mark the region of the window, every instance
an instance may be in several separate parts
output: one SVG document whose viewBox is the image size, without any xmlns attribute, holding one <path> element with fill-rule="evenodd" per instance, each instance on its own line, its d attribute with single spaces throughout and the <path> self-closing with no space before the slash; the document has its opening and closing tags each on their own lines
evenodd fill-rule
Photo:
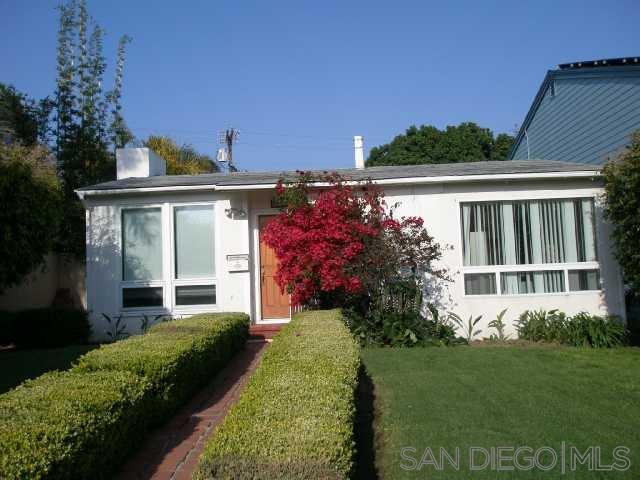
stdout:
<svg viewBox="0 0 640 480">
<path fill-rule="evenodd" d="M 198 205 L 175 206 L 173 210 L 174 220 L 174 277 L 175 306 L 212 305 L 216 304 L 214 224 L 214 209 L 212 204 Z"/>
<path fill-rule="evenodd" d="M 136 288 L 123 288 L 122 295 L 122 302 L 123 308 L 155 307 L 163 307 L 163 287 L 138 287 Z"/>
<path fill-rule="evenodd" d="M 560 200 L 542 200 L 462 204 L 464 266 L 469 266 L 588 262 L 596 261 L 596 253 L 592 199 L 564 199 Z"/>
<path fill-rule="evenodd" d="M 150 208 L 131 208 L 123 209 L 121 213 L 122 249 L 122 281 L 121 286 L 122 302 L 122 308 L 154 308 L 163 307 L 164 303 L 162 244 L 162 211 L 160 207 L 152 207 Z"/>
<path fill-rule="evenodd" d="M 565 291 L 564 280 L 564 271 L 544 271 L 528 272 L 505 272 L 501 273 L 501 290 L 502 294 L 520 294 L 543 293 L 556 293 Z"/>
<path fill-rule="evenodd" d="M 513 294 L 552 293 L 599 288 L 595 232 L 594 203 L 592 198 L 533 200 L 468 203 L 461 203 L 463 265 L 465 270 L 465 291 L 466 295 L 483 294 Z M 568 270 L 570 264 L 594 264 L 592 270 Z M 555 268 L 543 268 L 546 264 Z"/>
<path fill-rule="evenodd" d="M 216 304 L 214 224 L 215 212 L 213 204 L 207 204 L 122 208 L 121 213 L 121 223 L 122 277 L 120 287 L 122 309 L 157 309 L 181 307 L 192 310 Z M 170 232 L 170 239 L 163 238 L 163 232 Z M 173 251 L 165 249 L 172 244 Z M 167 262 L 162 261 L 168 257 L 172 259 Z M 163 269 L 163 264 L 172 266 Z"/>
<path fill-rule="evenodd" d="M 148 280 L 162 280 L 162 221 L 160 208 L 136 208 L 122 210 L 122 241 L 123 281 Z"/>
<path fill-rule="evenodd" d="M 599 270 L 571 270 L 568 272 L 569 278 L 569 291 L 576 291 L 599 290 L 600 288 Z"/>
<path fill-rule="evenodd" d="M 495 274 L 491 273 L 482 273 L 478 274 L 464 274 L 465 292 L 468 295 L 472 295 L 495 294 L 496 292 Z"/>
<path fill-rule="evenodd" d="M 215 285 L 191 285 L 187 286 L 176 286 L 176 305 L 191 305 L 216 304 L 216 289 Z"/>
</svg>

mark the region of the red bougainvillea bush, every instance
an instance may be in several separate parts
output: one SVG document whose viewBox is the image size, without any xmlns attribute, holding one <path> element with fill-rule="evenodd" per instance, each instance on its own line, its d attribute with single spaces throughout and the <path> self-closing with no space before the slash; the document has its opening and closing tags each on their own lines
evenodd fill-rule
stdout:
<svg viewBox="0 0 640 480">
<path fill-rule="evenodd" d="M 274 251 L 280 263 L 275 277 L 281 289 L 290 293 L 293 305 L 345 306 L 339 303 L 347 297 L 363 297 L 367 303 L 385 301 L 392 294 L 393 286 L 404 279 L 410 278 L 413 285 L 420 288 L 424 273 L 440 278 L 446 278 L 446 272 L 433 268 L 433 263 L 441 257 L 441 247 L 425 230 L 422 219 L 418 217 L 394 218 L 394 208 L 387 207 L 382 190 L 371 182 L 347 182 L 336 173 L 315 177 L 308 173 L 299 172 L 296 181 L 287 183 L 281 180 L 276 187 L 276 199 L 282 207 L 281 213 L 267 225 L 263 233 L 263 239 Z M 415 299 L 406 299 L 411 304 L 414 309 Z"/>
</svg>

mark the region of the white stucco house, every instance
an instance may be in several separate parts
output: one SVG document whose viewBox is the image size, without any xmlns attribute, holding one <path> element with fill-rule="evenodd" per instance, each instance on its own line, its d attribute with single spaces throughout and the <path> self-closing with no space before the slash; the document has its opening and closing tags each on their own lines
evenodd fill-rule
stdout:
<svg viewBox="0 0 640 480">
<path fill-rule="evenodd" d="M 440 243 L 450 245 L 442 260 L 454 279 L 442 294 L 451 309 L 463 317 L 482 315 L 482 328 L 506 307 L 511 321 L 526 309 L 560 309 L 570 314 L 584 311 L 625 316 L 623 284 L 619 267 L 613 255 L 609 228 L 602 215 L 599 197 L 603 189 L 598 166 L 550 161 L 509 161 L 364 168 L 360 157 L 356 168 L 337 171 L 345 178 L 356 181 L 369 178 L 382 186 L 389 204 L 399 203 L 397 214 L 422 216 L 429 232 Z M 279 292 L 273 277 L 277 262 L 271 250 L 260 242 L 260 230 L 278 210 L 272 204 L 275 183 L 282 175 L 293 177 L 293 172 L 249 172 L 205 174 L 190 176 L 166 176 L 163 160 L 147 149 L 125 149 L 118 152 L 118 180 L 82 188 L 77 191 L 87 210 L 87 300 L 96 338 L 107 328 L 102 314 L 132 319 L 128 329 L 134 332 L 141 315 L 188 315 L 201 312 L 238 311 L 249 313 L 254 323 L 284 322 L 290 318 L 289 298 Z"/>
</svg>

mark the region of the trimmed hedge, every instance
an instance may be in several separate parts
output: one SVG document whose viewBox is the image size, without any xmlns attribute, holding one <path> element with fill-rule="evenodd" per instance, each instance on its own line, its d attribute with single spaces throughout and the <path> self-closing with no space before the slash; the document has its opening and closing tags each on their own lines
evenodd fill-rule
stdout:
<svg viewBox="0 0 640 480">
<path fill-rule="evenodd" d="M 163 420 L 223 367 L 233 354 L 242 347 L 248 335 L 249 318 L 246 314 L 204 314 L 160 324 L 150 329 L 149 333 L 103 346 L 84 355 L 70 371 L 49 373 L 27 382 L 0 397 L 0 479 L 37 478 L 69 479 L 86 478 L 108 478 L 126 456 L 138 446 L 145 430 Z"/>
<path fill-rule="evenodd" d="M 297 315 L 275 338 L 239 400 L 206 446 L 194 478 L 199 480 L 214 478 L 253 479 L 290 478 L 348 478 L 353 471 L 355 450 L 354 435 L 355 392 L 360 364 L 358 346 L 346 326 L 339 310 L 306 312 Z"/>
<path fill-rule="evenodd" d="M 67 372 L 51 372 L 26 382 L 0 397 L 0 478 L 12 479 L 107 478 L 112 470 L 140 440 L 144 432 L 149 384 L 146 380 L 127 372 L 98 372 L 90 374 L 82 374 Z"/>
<path fill-rule="evenodd" d="M 54 307 L 47 307 L 2 314 L 1 326 L 7 328 L 6 334 L 0 334 L 0 344 L 14 343 L 18 348 L 52 348 L 78 344 L 86 344 L 91 333 L 86 311 L 74 309 Z"/>
<path fill-rule="evenodd" d="M 146 378 L 150 381 L 153 397 L 152 422 L 157 423 L 171 413 L 221 369 L 244 344 L 248 336 L 249 318 L 246 314 L 237 313 L 201 314 L 189 318 L 160 323 L 151 328 L 147 334 L 135 336 L 112 344 L 104 345 L 80 358 L 73 370 L 77 372 L 88 372 L 104 370 L 124 370 Z"/>
</svg>

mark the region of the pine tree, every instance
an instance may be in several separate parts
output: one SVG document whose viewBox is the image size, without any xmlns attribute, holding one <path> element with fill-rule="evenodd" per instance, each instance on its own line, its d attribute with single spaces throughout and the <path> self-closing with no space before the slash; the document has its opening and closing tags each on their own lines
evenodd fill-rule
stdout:
<svg viewBox="0 0 640 480">
<path fill-rule="evenodd" d="M 60 16 L 57 57 L 56 120 L 55 132 L 58 172 L 62 181 L 67 206 L 60 239 L 59 251 L 80 256 L 84 254 L 85 217 L 83 209 L 75 193 L 76 188 L 113 179 L 115 175 L 115 146 L 121 145 L 127 131 L 121 111 L 122 79 L 125 60 L 125 44 L 131 40 L 127 35 L 120 40 L 118 50 L 115 85 L 111 92 L 104 93 L 102 86 L 107 64 L 103 52 L 104 30 L 89 15 L 85 0 L 71 0 L 59 7 Z"/>
<path fill-rule="evenodd" d="M 127 127 L 121 112 L 122 109 L 121 102 L 124 70 L 126 45 L 133 40 L 127 35 L 120 37 L 117 52 L 114 88 L 108 93 L 108 98 L 112 108 L 111 112 L 112 118 L 110 129 L 111 139 L 114 149 L 123 147 L 133 139 L 133 135 Z"/>
</svg>

